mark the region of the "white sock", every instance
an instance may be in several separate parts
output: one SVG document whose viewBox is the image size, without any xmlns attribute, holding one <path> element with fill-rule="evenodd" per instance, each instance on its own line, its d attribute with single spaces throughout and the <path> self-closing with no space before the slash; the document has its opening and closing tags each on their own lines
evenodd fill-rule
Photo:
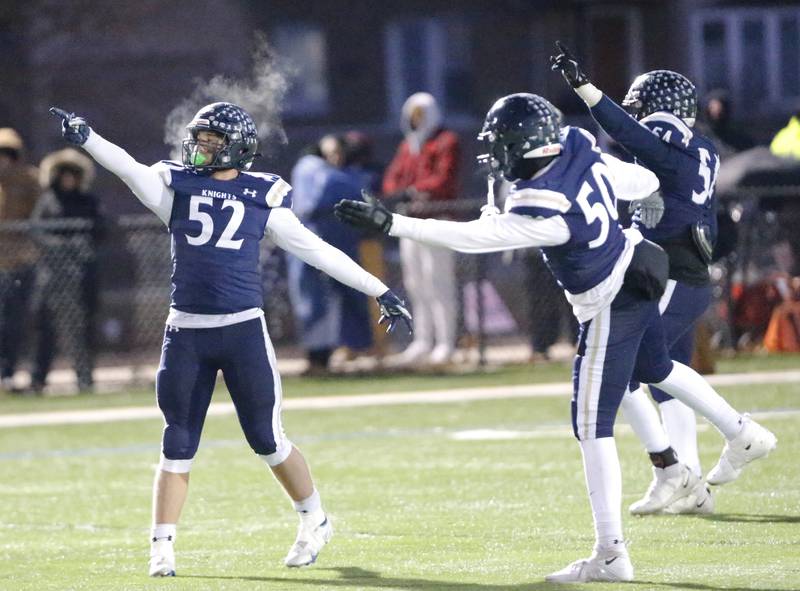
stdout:
<svg viewBox="0 0 800 591">
<path fill-rule="evenodd" d="M 315 487 L 313 493 L 308 497 L 300 501 L 293 501 L 294 507 L 303 522 L 307 521 L 317 525 L 325 520 L 325 514 L 322 508 L 321 496 Z"/>
<path fill-rule="evenodd" d="M 174 542 L 176 535 L 176 524 L 155 524 L 151 530 L 151 541 L 170 539 Z"/>
<path fill-rule="evenodd" d="M 667 449 L 670 445 L 670 439 L 660 421 L 656 410 L 641 387 L 632 392 L 627 390 L 621 402 L 621 408 L 626 419 L 644 446 L 648 453 L 658 453 Z"/>
<path fill-rule="evenodd" d="M 673 360 L 673 369 L 664 381 L 653 385 L 681 401 L 710 422 L 721 432 L 726 439 L 731 440 L 738 434 L 742 426 L 742 416 L 724 400 L 706 381 L 702 376 L 687 366 Z"/>
<path fill-rule="evenodd" d="M 688 466 L 698 477 L 702 475 L 697 443 L 696 418 L 693 410 L 678 400 L 673 399 L 659 404 L 664 427 L 671 443 L 676 452 L 680 462 Z"/>
<path fill-rule="evenodd" d="M 622 497 L 621 472 L 614 437 L 603 438 L 580 441 L 587 487 L 594 520 L 596 536 L 596 549 L 607 549 L 617 544 L 622 544 L 621 495 Z"/>
</svg>

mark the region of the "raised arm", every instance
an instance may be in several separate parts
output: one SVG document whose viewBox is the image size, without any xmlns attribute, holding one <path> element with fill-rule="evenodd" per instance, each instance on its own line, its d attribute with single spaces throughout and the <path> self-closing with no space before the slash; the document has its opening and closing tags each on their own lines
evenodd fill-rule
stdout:
<svg viewBox="0 0 800 591">
<path fill-rule="evenodd" d="M 593 117 L 604 130 L 634 156 L 657 174 L 669 174 L 677 168 L 675 161 L 679 156 L 676 150 L 653 133 L 645 126 L 638 122 L 623 109 L 594 86 L 580 67 L 576 59 L 563 44 L 557 42 L 559 54 L 551 57 L 551 69 L 560 72 L 566 81 L 587 105 Z"/>
<path fill-rule="evenodd" d="M 82 147 L 102 166 L 120 178 L 144 205 L 156 214 L 165 224 L 169 224 L 174 198 L 174 193 L 169 187 L 163 175 L 168 173 L 159 169 L 158 164 L 150 167 L 138 162 L 124 150 L 118 146 L 106 140 L 89 127 L 84 119 L 57 108 L 51 108 L 50 112 L 62 118 L 62 134 L 69 143 Z"/>
</svg>

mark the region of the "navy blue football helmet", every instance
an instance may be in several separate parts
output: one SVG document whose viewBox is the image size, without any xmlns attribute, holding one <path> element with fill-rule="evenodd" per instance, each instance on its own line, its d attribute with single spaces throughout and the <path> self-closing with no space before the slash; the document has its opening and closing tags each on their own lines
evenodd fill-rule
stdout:
<svg viewBox="0 0 800 591">
<path fill-rule="evenodd" d="M 244 109 L 231 103 L 217 102 L 202 107 L 187 126 L 189 135 L 182 143 L 183 164 L 189 169 L 202 174 L 210 174 L 216 170 L 229 169 L 248 170 L 257 156 L 258 136 L 254 121 Z M 211 131 L 220 134 L 223 139 L 223 144 L 211 158 L 199 150 L 197 136 L 199 131 Z"/>
<path fill-rule="evenodd" d="M 622 102 L 622 106 L 633 116 L 638 120 L 656 112 L 663 111 L 669 112 L 691 123 L 695 119 L 697 112 L 697 92 L 695 86 L 684 76 L 676 72 L 668 70 L 654 70 L 640 75 L 635 79 Z"/>
<path fill-rule="evenodd" d="M 561 112 L 547 100 L 538 95 L 525 93 L 516 93 L 504 97 L 495 102 L 487 114 L 478 139 L 487 143 L 488 153 L 478 156 L 479 162 L 488 163 L 492 173 L 500 173 L 509 181 L 525 178 L 526 162 L 535 159 L 551 157 L 560 154 L 562 147 L 559 140 L 563 117 Z"/>
</svg>

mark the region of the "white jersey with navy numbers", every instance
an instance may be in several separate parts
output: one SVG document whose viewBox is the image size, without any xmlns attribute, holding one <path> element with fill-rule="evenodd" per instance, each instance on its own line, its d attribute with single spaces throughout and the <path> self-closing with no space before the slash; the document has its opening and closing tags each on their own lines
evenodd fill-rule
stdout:
<svg viewBox="0 0 800 591">
<path fill-rule="evenodd" d="M 470 222 L 416 219 L 394 214 L 390 235 L 412 239 L 465 252 L 475 253 L 533 247 L 541 247 L 546 256 L 548 265 L 563 288 L 580 323 L 589 320 L 610 304 L 620 289 L 635 246 L 642 238 L 637 230 L 622 230 L 617 221 L 616 199 L 637 200 L 648 196 L 658 189 L 658 182 L 654 174 L 637 165 L 623 162 L 598 150 L 592 135 L 580 128 L 565 127 L 561 134 L 562 154 L 530 180 L 514 183 L 505 202 L 505 213 L 486 217 Z"/>
<path fill-rule="evenodd" d="M 168 174 L 168 185 L 174 192 L 174 201 L 169 223 L 173 265 L 171 306 L 178 311 L 196 314 L 231 314 L 263 305 L 259 241 L 263 238 L 270 213 L 276 207 L 291 207 L 291 187 L 277 175 L 241 172 L 236 179 L 221 181 L 192 171 L 175 162 L 161 161 Z"/>
</svg>

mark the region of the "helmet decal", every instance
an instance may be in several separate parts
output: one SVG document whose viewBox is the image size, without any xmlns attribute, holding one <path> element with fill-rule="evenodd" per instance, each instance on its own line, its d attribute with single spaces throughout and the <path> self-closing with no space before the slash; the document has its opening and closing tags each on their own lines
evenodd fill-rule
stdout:
<svg viewBox="0 0 800 591">
<path fill-rule="evenodd" d="M 509 180 L 515 180 L 514 170 L 522 160 L 553 156 L 561 153 L 560 135 L 562 120 L 562 113 L 547 100 L 535 94 L 517 93 L 499 99 L 488 112 L 481 132 L 477 137 L 488 145 L 488 153 L 478 157 L 481 162 L 487 163 L 494 172 L 501 173 Z"/>
</svg>

